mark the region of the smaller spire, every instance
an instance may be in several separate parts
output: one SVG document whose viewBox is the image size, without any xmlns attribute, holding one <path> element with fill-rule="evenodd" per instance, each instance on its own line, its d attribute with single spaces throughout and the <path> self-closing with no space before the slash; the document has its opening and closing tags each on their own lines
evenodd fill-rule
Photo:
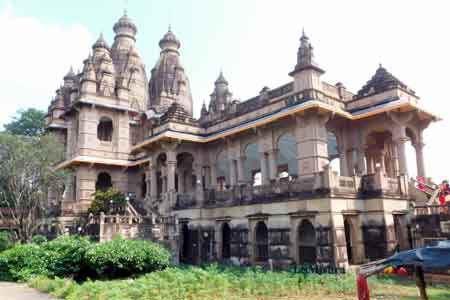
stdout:
<svg viewBox="0 0 450 300">
<path fill-rule="evenodd" d="M 181 45 L 180 42 L 171 30 L 171 27 L 169 23 L 169 27 L 167 32 L 159 42 L 159 45 L 162 50 L 170 49 L 174 50 L 178 50 L 179 49 Z"/>
<path fill-rule="evenodd" d="M 93 45 L 92 48 L 93 50 L 101 48 L 105 49 L 109 51 L 110 49 L 108 44 L 104 38 L 103 33 L 104 32 L 101 32 L 98 39 L 97 40 Z"/>
<path fill-rule="evenodd" d="M 74 76 L 75 78 L 75 74 L 73 70 L 73 66 L 71 66 L 68 72 L 64 77 L 63 79 L 65 80 L 69 79 L 73 79 Z"/>
<path fill-rule="evenodd" d="M 218 77 L 215 82 L 215 85 L 219 84 L 223 84 L 228 85 L 228 81 L 225 78 L 221 69 Z"/>
</svg>

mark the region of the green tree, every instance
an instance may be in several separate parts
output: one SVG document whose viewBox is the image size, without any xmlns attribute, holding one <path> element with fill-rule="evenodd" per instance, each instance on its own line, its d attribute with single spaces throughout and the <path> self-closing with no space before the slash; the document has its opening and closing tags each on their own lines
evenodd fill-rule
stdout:
<svg viewBox="0 0 450 300">
<path fill-rule="evenodd" d="M 15 135 L 34 136 L 40 135 L 44 133 L 45 121 L 45 112 L 34 108 L 30 108 L 26 110 L 19 110 L 16 115 L 10 123 L 4 125 L 5 131 L 7 133 Z"/>
<path fill-rule="evenodd" d="M 108 190 L 104 191 L 98 190 L 93 194 L 94 198 L 89 209 L 89 212 L 95 215 L 99 215 L 102 211 L 106 214 L 113 213 L 122 213 L 125 211 L 125 207 L 127 202 L 125 194 L 118 190 L 113 188 L 109 188 Z"/>
<path fill-rule="evenodd" d="M 37 230 L 41 220 L 50 215 L 55 207 L 55 203 L 49 203 L 47 195 L 50 188 L 58 195 L 61 195 L 64 180 L 66 173 L 62 171 L 57 171 L 52 167 L 63 158 L 63 147 L 54 136 L 46 135 L 35 137 L 0 133 L 0 218 L 7 220 L 17 235 L 17 239 L 22 242 L 28 242 Z"/>
</svg>

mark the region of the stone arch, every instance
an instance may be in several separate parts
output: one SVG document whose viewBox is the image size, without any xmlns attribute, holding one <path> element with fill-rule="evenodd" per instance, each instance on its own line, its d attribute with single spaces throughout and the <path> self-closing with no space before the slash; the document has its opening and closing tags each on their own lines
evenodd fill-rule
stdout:
<svg viewBox="0 0 450 300">
<path fill-rule="evenodd" d="M 222 225 L 221 232 L 222 239 L 221 241 L 222 245 L 221 254 L 222 259 L 229 259 L 231 256 L 231 230 L 230 226 L 228 222 L 224 222 Z"/>
<path fill-rule="evenodd" d="M 258 221 L 255 227 L 255 261 L 258 262 L 265 262 L 268 260 L 269 256 L 269 248 L 268 229 L 265 222 L 263 221 Z"/>
<path fill-rule="evenodd" d="M 177 173 L 175 179 L 176 190 L 181 193 L 186 193 L 193 192 L 195 189 L 196 180 L 194 173 L 193 166 L 195 158 L 193 154 L 189 152 L 184 151 L 179 153 L 176 157 L 177 161 L 177 169 L 176 167 Z"/>
<path fill-rule="evenodd" d="M 105 172 L 101 172 L 97 175 L 96 186 L 96 190 L 100 191 L 104 191 L 103 192 L 107 190 L 113 186 L 112 181 L 111 175 L 109 173 Z"/>
<path fill-rule="evenodd" d="M 300 264 L 315 264 L 317 259 L 316 249 L 317 247 L 316 231 L 312 223 L 307 219 L 303 219 L 298 228 L 298 248 L 299 246 L 298 253 L 299 257 L 298 259 Z"/>
<path fill-rule="evenodd" d="M 297 177 L 298 175 L 297 147 L 297 144 L 295 136 L 291 131 L 286 131 L 278 136 L 276 145 L 278 149 L 277 154 L 277 168 L 278 166 L 277 174 L 280 179 L 286 178 L 291 179 Z"/>
<path fill-rule="evenodd" d="M 111 118 L 103 116 L 99 120 L 99 122 L 97 126 L 97 136 L 98 140 L 103 141 L 111 142 L 112 141 L 113 131 L 113 122 Z"/>
<path fill-rule="evenodd" d="M 216 169 L 216 178 L 219 191 L 220 190 L 225 190 L 226 186 L 230 185 L 230 164 L 227 153 L 226 149 L 220 149 L 217 153 L 215 157 Z"/>
<path fill-rule="evenodd" d="M 244 152 L 243 159 L 244 159 L 243 166 L 243 172 L 244 180 L 251 183 L 251 185 L 259 185 L 254 180 L 256 174 L 261 172 L 261 166 L 260 157 L 259 146 L 257 142 L 249 142 L 244 148 L 243 154 Z"/>
<path fill-rule="evenodd" d="M 329 162 L 331 169 L 339 174 L 340 174 L 341 166 L 340 156 L 337 137 L 335 133 L 329 130 L 327 132 L 327 150 L 328 154 Z"/>
</svg>

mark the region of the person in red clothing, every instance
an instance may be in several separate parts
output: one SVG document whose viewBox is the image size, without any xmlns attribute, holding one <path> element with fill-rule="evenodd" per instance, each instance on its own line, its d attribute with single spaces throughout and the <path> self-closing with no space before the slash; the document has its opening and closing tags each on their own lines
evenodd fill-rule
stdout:
<svg viewBox="0 0 450 300">
<path fill-rule="evenodd" d="M 446 206 L 447 204 L 447 197 L 449 196 L 450 192 L 450 188 L 449 184 L 447 180 L 444 180 L 441 185 L 440 188 L 439 201 L 439 205 L 442 206 Z M 446 213 L 448 212 L 448 208 L 447 207 L 443 207 L 441 210 L 441 212 Z"/>
</svg>

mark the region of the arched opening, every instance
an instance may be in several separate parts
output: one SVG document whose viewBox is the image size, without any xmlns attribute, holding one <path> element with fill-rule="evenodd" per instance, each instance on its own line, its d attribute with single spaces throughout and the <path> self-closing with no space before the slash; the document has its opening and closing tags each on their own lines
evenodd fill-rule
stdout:
<svg viewBox="0 0 450 300">
<path fill-rule="evenodd" d="M 98 174 L 96 184 L 96 190 L 104 192 L 108 190 L 108 189 L 112 187 L 112 181 L 111 177 L 108 173 L 104 172 L 102 172 Z"/>
<path fill-rule="evenodd" d="M 111 119 L 107 117 L 101 117 L 97 128 L 97 136 L 100 141 L 112 141 L 113 127 L 113 123 Z"/>
<path fill-rule="evenodd" d="M 260 171 L 259 171 L 253 174 L 253 186 L 258 186 L 262 185 L 262 175 Z"/>
<path fill-rule="evenodd" d="M 389 177 L 394 178 L 398 167 L 395 157 L 396 148 L 393 142 L 391 132 L 383 129 L 379 129 L 372 132 L 367 136 L 366 143 L 367 147 L 366 156 L 367 173 L 372 174 L 376 173 L 378 169 Z"/>
<path fill-rule="evenodd" d="M 217 175 L 216 173 L 217 179 L 216 177 L 217 183 L 217 189 L 221 191 L 225 190 L 230 183 L 230 165 L 226 151 L 223 150 L 218 153 L 216 160 L 217 166 Z"/>
<path fill-rule="evenodd" d="M 180 256 L 180 262 L 185 263 L 189 263 L 190 261 L 192 245 L 191 238 L 188 226 L 187 224 L 183 224 L 182 227 L 182 244 Z"/>
<path fill-rule="evenodd" d="M 353 242 L 352 237 L 352 230 L 351 223 L 346 219 L 344 219 L 344 227 L 346 244 L 347 256 L 349 264 L 352 264 L 353 262 L 353 253 L 352 246 Z"/>
<path fill-rule="evenodd" d="M 187 152 L 184 152 L 177 155 L 177 177 L 176 188 L 179 193 L 191 193 L 195 191 L 196 181 L 195 175 L 193 175 L 194 170 L 193 169 L 193 165 L 194 159 L 193 155 Z"/>
<path fill-rule="evenodd" d="M 334 133 L 328 130 L 327 135 L 327 146 L 329 162 L 331 169 L 341 175 L 341 164 L 338 145 L 337 143 L 337 139 Z"/>
<path fill-rule="evenodd" d="M 141 197 L 144 198 L 146 197 L 147 191 L 147 186 L 146 177 L 145 173 L 141 175 Z"/>
<path fill-rule="evenodd" d="M 244 180 L 250 183 L 253 187 L 255 184 L 255 180 L 254 175 L 261 172 L 260 171 L 261 166 L 260 163 L 260 157 L 259 148 L 257 143 L 249 143 L 245 148 L 244 154 L 245 158 L 243 165 L 244 171 L 243 169 L 244 175 Z"/>
<path fill-rule="evenodd" d="M 222 227 L 222 259 L 229 259 L 231 256 L 231 230 L 229 225 L 227 224 L 229 223 L 224 223 Z"/>
<path fill-rule="evenodd" d="M 317 245 L 315 228 L 309 220 L 303 220 L 299 226 L 298 231 L 298 236 L 299 258 L 299 264 L 315 264 L 317 259 L 316 254 L 316 247 Z"/>
<path fill-rule="evenodd" d="M 408 169 L 408 173 L 410 177 L 417 178 L 418 174 L 418 167 L 417 163 L 418 159 L 417 154 L 418 156 L 417 149 L 413 146 L 418 144 L 418 142 L 416 136 L 413 131 L 409 128 L 406 128 L 406 136 L 408 137 L 408 141 L 405 144 L 405 152 L 407 163 Z"/>
<path fill-rule="evenodd" d="M 268 259 L 269 254 L 268 231 L 266 224 L 262 221 L 259 221 L 256 226 L 256 235 L 255 233 L 256 239 L 256 253 L 255 258 L 257 262 L 266 262 Z"/>
<path fill-rule="evenodd" d="M 167 189 L 167 182 L 166 165 L 167 157 L 165 153 L 160 153 L 162 154 L 159 154 L 156 160 L 156 164 L 157 172 L 156 171 L 157 179 L 157 196 L 160 197 L 162 193 L 164 193 Z"/>
<path fill-rule="evenodd" d="M 297 150 L 297 144 L 294 136 L 290 133 L 285 133 L 279 137 L 277 143 L 278 151 L 277 156 L 278 178 L 286 180 L 291 180 L 298 176 Z"/>
</svg>

